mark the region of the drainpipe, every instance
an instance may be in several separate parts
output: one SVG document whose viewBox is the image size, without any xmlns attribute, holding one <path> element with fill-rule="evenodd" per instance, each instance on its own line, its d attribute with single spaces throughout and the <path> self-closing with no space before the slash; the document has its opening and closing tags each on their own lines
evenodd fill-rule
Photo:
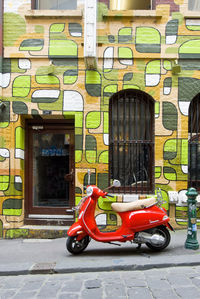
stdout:
<svg viewBox="0 0 200 299">
<path fill-rule="evenodd" d="M 3 65 L 3 0 L 0 0 L 0 99 L 2 99 L 2 81 Z"/>
<path fill-rule="evenodd" d="M 88 69 L 96 69 L 97 67 L 97 61 L 96 46 L 96 42 L 97 12 L 97 0 L 85 0 L 84 19 L 84 57 L 87 70 Z"/>
<path fill-rule="evenodd" d="M 0 0 L 0 101 L 2 98 L 2 68 L 3 56 L 2 58 L 3 54 L 3 0 Z M 3 238 L 3 223 L 1 219 L 0 220 L 0 239 Z"/>
</svg>

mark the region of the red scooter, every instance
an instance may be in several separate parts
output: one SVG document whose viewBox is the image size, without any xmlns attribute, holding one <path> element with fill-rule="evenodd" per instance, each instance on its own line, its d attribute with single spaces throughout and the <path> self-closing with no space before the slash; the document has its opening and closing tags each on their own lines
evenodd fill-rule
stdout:
<svg viewBox="0 0 200 299">
<path fill-rule="evenodd" d="M 172 226 L 169 223 L 169 218 L 164 208 L 156 206 L 158 202 L 155 197 L 138 200 L 133 202 L 123 203 L 111 203 L 112 210 L 118 213 L 122 220 L 122 224 L 120 228 L 113 232 L 101 232 L 97 226 L 95 219 L 95 209 L 97 201 L 100 196 L 104 198 L 108 196 L 113 198 L 113 196 L 104 191 L 100 190 L 96 185 L 88 185 L 86 189 L 86 196 L 81 201 L 78 207 L 79 211 L 78 220 L 69 229 L 67 233 L 68 237 L 66 245 L 68 251 L 73 254 L 78 254 L 84 251 L 88 245 L 91 238 L 99 242 L 111 243 L 114 242 L 123 242 L 130 241 L 138 244 L 139 248 L 143 243 L 153 250 L 158 251 L 162 250 L 167 247 L 170 242 L 171 237 L 168 229 L 173 230 Z M 121 182 L 114 180 L 113 187 L 119 187 Z"/>
</svg>

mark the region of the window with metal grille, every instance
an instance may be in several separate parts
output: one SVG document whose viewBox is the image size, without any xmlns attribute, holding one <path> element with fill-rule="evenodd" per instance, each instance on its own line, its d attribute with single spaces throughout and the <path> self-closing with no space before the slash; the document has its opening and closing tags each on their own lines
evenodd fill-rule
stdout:
<svg viewBox="0 0 200 299">
<path fill-rule="evenodd" d="M 125 90 L 114 95 L 110 100 L 110 105 L 109 109 L 110 113 L 109 117 L 109 153 L 110 179 L 119 179 L 122 187 L 114 189 L 113 187 L 113 192 L 128 193 L 148 193 L 152 192 L 154 188 L 153 183 L 154 151 L 154 101 L 150 96 L 143 92 L 138 90 Z"/>
<path fill-rule="evenodd" d="M 197 189 L 198 190 L 200 190 L 200 94 L 198 94 L 192 101 L 189 108 L 189 153 L 188 170 L 189 174 L 188 179 L 188 183 L 189 187 L 193 187 Z"/>
</svg>

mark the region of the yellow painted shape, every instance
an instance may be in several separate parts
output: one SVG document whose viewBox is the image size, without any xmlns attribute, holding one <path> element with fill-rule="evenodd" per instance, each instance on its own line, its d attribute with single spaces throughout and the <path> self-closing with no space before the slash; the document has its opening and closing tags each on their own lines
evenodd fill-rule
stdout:
<svg viewBox="0 0 200 299">
<path fill-rule="evenodd" d="M 174 0 L 174 3 L 178 5 L 180 5 L 184 4 L 184 0 Z"/>
</svg>

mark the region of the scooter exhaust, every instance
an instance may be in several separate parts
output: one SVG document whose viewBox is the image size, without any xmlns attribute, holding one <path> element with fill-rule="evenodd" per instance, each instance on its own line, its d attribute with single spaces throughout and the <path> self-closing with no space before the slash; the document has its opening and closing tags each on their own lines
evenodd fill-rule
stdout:
<svg viewBox="0 0 200 299">
<path fill-rule="evenodd" d="M 146 243 L 151 243 L 153 245 L 159 245 L 163 244 L 165 240 L 164 237 L 158 234 L 155 234 L 151 235 L 147 233 L 143 232 L 141 232 L 135 237 L 134 242 L 139 244 Z"/>
</svg>

